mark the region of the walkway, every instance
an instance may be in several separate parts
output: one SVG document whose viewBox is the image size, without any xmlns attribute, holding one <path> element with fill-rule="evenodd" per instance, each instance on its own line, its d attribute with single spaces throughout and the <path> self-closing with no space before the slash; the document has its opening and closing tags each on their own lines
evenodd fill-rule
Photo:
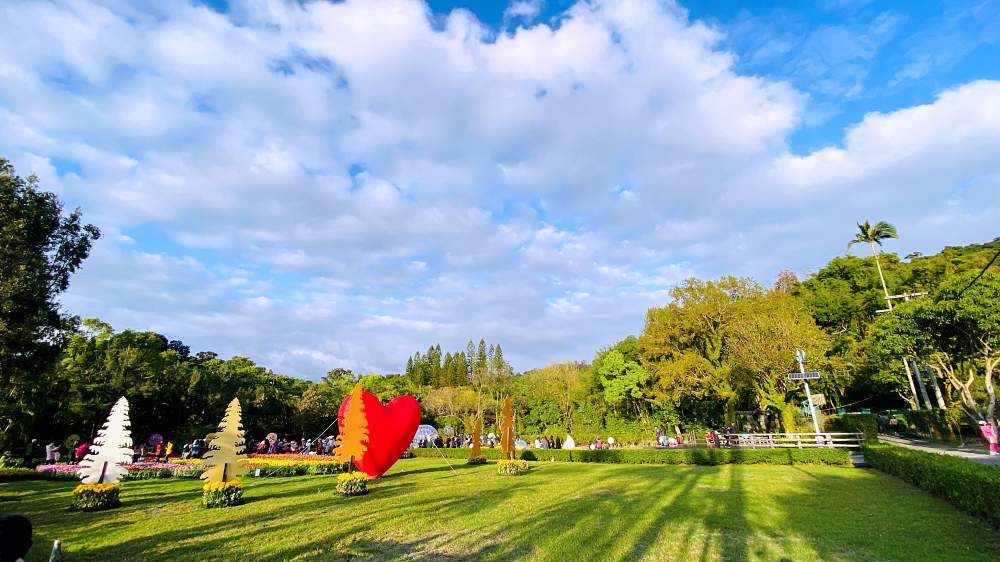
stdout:
<svg viewBox="0 0 1000 562">
<path fill-rule="evenodd" d="M 985 464 L 1000 466 L 1000 456 L 989 456 L 986 450 L 969 446 L 957 446 L 929 440 L 881 434 L 878 439 L 882 442 L 922 451 L 945 454 L 964 458 Z"/>
</svg>

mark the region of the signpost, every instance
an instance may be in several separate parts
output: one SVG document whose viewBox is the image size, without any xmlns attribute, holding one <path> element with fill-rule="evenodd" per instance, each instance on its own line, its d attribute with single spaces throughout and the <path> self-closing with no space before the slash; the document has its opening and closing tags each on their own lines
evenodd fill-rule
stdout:
<svg viewBox="0 0 1000 562">
<path fill-rule="evenodd" d="M 819 435 L 820 431 L 809 385 L 808 380 L 817 379 L 821 376 L 818 372 L 806 372 L 804 368 L 805 354 L 804 350 L 800 349 L 796 349 L 796 358 L 800 368 L 799 373 L 789 373 L 787 376 L 789 380 L 802 380 L 805 385 L 809 410 L 811 415 L 815 433 Z"/>
</svg>

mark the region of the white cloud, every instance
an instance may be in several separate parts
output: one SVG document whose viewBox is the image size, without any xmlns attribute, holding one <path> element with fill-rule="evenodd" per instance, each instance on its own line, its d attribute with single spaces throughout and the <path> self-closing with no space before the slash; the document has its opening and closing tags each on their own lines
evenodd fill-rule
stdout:
<svg viewBox="0 0 1000 562">
<path fill-rule="evenodd" d="M 543 0 L 515 0 L 510 3 L 503 13 L 503 20 L 506 23 L 519 19 L 525 22 L 530 22 L 535 20 L 541 12 L 545 4 Z"/>
<path fill-rule="evenodd" d="M 399 370 L 410 353 L 435 342 L 456 350 L 469 338 L 498 340 L 519 369 L 558 359 L 588 359 L 596 348 L 641 328 L 645 308 L 666 299 L 665 290 L 687 275 L 755 274 L 765 283 L 780 268 L 809 269 L 841 251 L 856 219 L 894 220 L 913 250 L 989 238 L 995 231 L 998 203 L 996 82 L 979 82 L 945 93 L 931 104 L 868 117 L 847 132 L 844 144 L 803 156 L 789 155 L 785 140 L 801 124 L 806 97 L 786 83 L 735 72 L 733 55 L 722 48 L 725 30 L 690 21 L 681 7 L 650 0 L 609 0 L 575 4 L 552 23 L 531 24 L 530 5 L 516 7 L 523 20 L 511 31 L 487 29 L 465 10 L 432 23 L 428 7 L 415 0 L 235 3 L 228 15 L 183 3 L 168 8 L 78 1 L 5 4 L 0 15 L 0 153 L 7 155 L 107 232 L 64 300 L 73 313 L 101 316 L 120 328 L 155 329 L 198 348 L 250 356 L 277 370 L 313 377 L 340 365 L 366 370 Z M 855 39 L 852 61 L 869 56 L 877 39 Z"/>
</svg>

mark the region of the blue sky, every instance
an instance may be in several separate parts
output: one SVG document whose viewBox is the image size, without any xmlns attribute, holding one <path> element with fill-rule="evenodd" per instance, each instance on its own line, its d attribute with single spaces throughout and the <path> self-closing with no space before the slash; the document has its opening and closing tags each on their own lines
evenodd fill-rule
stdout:
<svg viewBox="0 0 1000 562">
<path fill-rule="evenodd" d="M 197 2 L 161 6 L 147 2 L 67 1 L 5 3 L 0 16 L 0 150 L 23 174 L 32 173 L 106 233 L 62 300 L 70 313 L 100 317 L 118 328 L 150 329 L 224 355 L 246 355 L 281 372 L 313 378 L 338 365 L 362 372 L 398 372 L 408 355 L 435 342 L 456 350 L 469 338 L 499 341 L 518 370 L 558 360 L 588 360 L 597 348 L 640 330 L 646 308 L 666 302 L 670 287 L 688 276 L 750 275 L 767 285 L 782 268 L 806 274 L 842 252 L 857 220 L 890 220 L 902 233 L 888 248 L 901 254 L 993 239 L 1000 216 L 1000 1 L 964 2 L 661 2 L 653 0 L 454 2 L 420 0 Z"/>
</svg>

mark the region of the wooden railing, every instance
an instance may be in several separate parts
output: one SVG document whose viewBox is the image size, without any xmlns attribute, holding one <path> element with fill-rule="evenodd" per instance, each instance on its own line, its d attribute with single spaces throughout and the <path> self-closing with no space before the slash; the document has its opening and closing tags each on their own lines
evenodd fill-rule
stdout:
<svg viewBox="0 0 1000 562">
<path fill-rule="evenodd" d="M 847 448 L 860 448 L 865 442 L 864 433 L 849 433 L 826 432 L 822 433 L 763 433 L 719 435 L 715 447 L 750 448 L 807 448 L 824 447 Z M 699 445 L 705 444 L 703 440 L 699 439 Z"/>
</svg>

